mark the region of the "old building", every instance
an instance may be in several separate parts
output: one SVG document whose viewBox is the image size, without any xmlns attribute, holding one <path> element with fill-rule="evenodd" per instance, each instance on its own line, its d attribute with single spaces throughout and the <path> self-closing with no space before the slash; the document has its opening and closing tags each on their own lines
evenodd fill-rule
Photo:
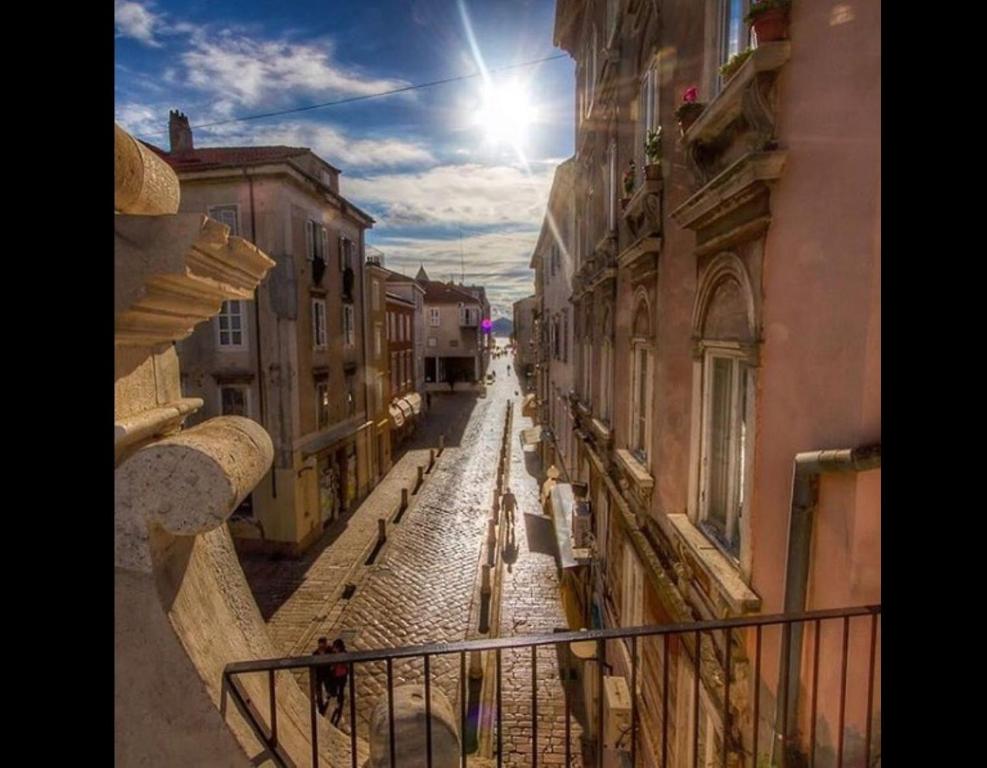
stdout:
<svg viewBox="0 0 987 768">
<path fill-rule="evenodd" d="M 414 368 L 415 344 L 414 337 L 415 315 L 415 304 L 394 293 L 388 292 L 386 297 L 388 352 L 390 369 L 389 390 L 389 399 L 392 424 L 392 445 L 397 445 L 413 432 L 422 411 L 422 395 L 415 391 Z"/>
<path fill-rule="evenodd" d="M 257 147 L 195 148 L 186 116 L 173 112 L 170 120 L 171 152 L 158 151 L 177 173 L 182 187 L 181 211 L 206 213 L 259 244 L 278 263 L 269 281 L 259 289 L 253 304 L 235 300 L 225 303 L 215 321 L 202 326 L 179 345 L 185 394 L 204 399 L 203 417 L 230 412 L 248 416 L 263 424 L 274 440 L 275 458 L 272 470 L 239 511 L 233 529 L 240 545 L 298 554 L 319 537 L 325 525 L 359 502 L 380 472 L 374 446 L 377 440 L 372 420 L 368 418 L 364 316 L 364 232 L 374 221 L 339 193 L 339 170 L 303 147 Z"/>
<path fill-rule="evenodd" d="M 375 457 L 374 464 L 377 474 L 375 483 L 386 474 L 392 465 L 392 437 L 391 433 L 392 421 L 389 410 L 390 396 L 389 392 L 391 375 L 388 333 L 387 281 L 389 272 L 380 265 L 380 260 L 368 255 L 366 263 L 367 286 L 366 317 L 366 332 L 368 341 L 367 366 L 368 398 L 368 412 L 374 424 L 375 436 L 374 451 Z"/>
<path fill-rule="evenodd" d="M 595 536 L 594 603 L 585 621 L 620 627 L 880 603 L 880 95 L 880 4 L 837 5 L 792 3 L 781 35 L 748 35 L 747 1 L 559 0 L 554 41 L 576 59 L 576 154 L 573 162 L 572 254 L 574 478 L 587 483 Z M 839 682 L 812 683 L 811 653 L 840 665 L 840 630 L 765 635 L 749 630 L 695 644 L 643 641 L 639 648 L 640 764 L 657 766 L 666 747 L 674 765 L 762 760 L 812 751 L 816 765 L 873 763 L 881 748 L 865 706 L 869 694 L 863 675 L 848 682 L 846 713 L 837 707 Z M 550 287 L 543 250 L 536 258 L 543 307 Z M 543 361 L 559 345 L 547 313 Z M 616 665 L 629 676 L 632 651 L 627 643 Z M 850 652 L 866 656 L 865 634 L 850 641 Z M 879 695 L 873 709 L 879 730 Z"/>
<path fill-rule="evenodd" d="M 414 308 L 411 331 L 412 341 L 412 358 L 413 364 L 412 371 L 413 391 L 421 394 L 425 392 L 425 313 L 424 302 L 425 290 L 415 279 L 391 270 L 387 270 L 387 291 L 404 301 L 411 303 Z M 423 401 L 422 408 L 426 407 Z"/>
<path fill-rule="evenodd" d="M 514 363 L 520 378 L 522 382 L 529 381 L 533 384 L 534 367 L 537 363 L 536 332 L 536 324 L 540 311 L 540 301 L 537 295 L 533 295 L 513 303 L 513 331 L 512 338 L 515 345 Z"/>
<path fill-rule="evenodd" d="M 484 327 L 483 321 L 490 318 L 490 307 L 482 287 L 460 285 L 431 280 L 422 266 L 415 278 L 424 291 L 425 329 L 425 389 L 455 388 L 456 384 L 467 387 L 480 382 L 486 372 L 490 353 L 490 335 Z"/>
</svg>

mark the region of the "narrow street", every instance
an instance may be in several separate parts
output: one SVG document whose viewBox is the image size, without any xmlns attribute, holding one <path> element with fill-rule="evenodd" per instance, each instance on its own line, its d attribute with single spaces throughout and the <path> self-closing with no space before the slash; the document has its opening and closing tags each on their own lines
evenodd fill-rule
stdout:
<svg viewBox="0 0 987 768">
<path fill-rule="evenodd" d="M 310 553 L 298 561 L 244 555 L 242 565 L 274 640 L 287 656 L 309 653 L 318 637 L 343 638 L 351 651 L 385 647 L 459 641 L 475 634 L 478 565 L 483 554 L 507 401 L 514 400 L 510 482 L 519 504 L 514 527 L 516 551 L 501 569 L 502 590 L 499 636 L 548 632 L 565 626 L 554 556 L 530 551 L 524 513 L 539 515 L 537 454 L 522 452 L 517 435 L 532 422 L 521 416 L 522 389 L 514 374 L 510 355 L 489 363 L 497 378 L 483 397 L 465 393 L 433 393 L 433 410 L 386 477 L 351 515 L 331 526 Z M 527 653 L 504 653 L 504 763 L 520 766 L 531 760 L 531 658 Z M 538 664 L 539 753 L 546 756 L 546 764 L 562 764 L 564 752 L 563 701 L 555 653 L 542 650 Z M 377 662 L 357 667 L 358 731 L 365 736 L 373 706 L 386 695 L 386 665 Z M 432 658 L 433 690 L 440 689 L 459 711 L 459 655 Z M 437 447 L 439 434 L 445 434 L 445 449 L 398 523 L 392 523 L 402 487 L 413 488 L 418 464 L 427 465 L 429 448 Z M 393 668 L 394 685 L 423 683 L 422 660 L 395 661 Z M 377 518 L 388 518 L 387 541 L 371 565 L 365 564 L 376 538 Z M 572 753 L 578 765 L 579 727 L 573 720 Z M 348 599 L 342 591 L 347 584 L 357 587 Z M 347 704 L 341 727 L 350 730 Z M 298 682 L 308 686 L 303 673 Z"/>
</svg>

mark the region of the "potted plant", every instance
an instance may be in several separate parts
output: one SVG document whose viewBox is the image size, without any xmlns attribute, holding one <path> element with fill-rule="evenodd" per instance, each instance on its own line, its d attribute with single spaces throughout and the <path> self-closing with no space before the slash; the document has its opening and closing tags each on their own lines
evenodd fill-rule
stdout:
<svg viewBox="0 0 987 768">
<path fill-rule="evenodd" d="M 646 163 L 645 168 L 645 172 L 647 180 L 657 180 L 661 178 L 661 126 L 656 129 L 648 130 L 646 137 L 644 146 Z"/>
<path fill-rule="evenodd" d="M 752 54 L 752 48 L 736 53 L 725 63 L 719 69 L 720 74 L 725 83 L 736 73 Z"/>
<path fill-rule="evenodd" d="M 633 159 L 628 162 L 628 166 L 623 175 L 623 187 L 624 195 L 621 199 L 622 208 L 626 208 L 633 194 L 636 178 L 636 165 Z"/>
<path fill-rule="evenodd" d="M 757 0 L 751 6 L 744 20 L 753 28 L 758 44 L 788 39 L 789 25 L 789 15 L 791 0 Z"/>
<path fill-rule="evenodd" d="M 706 105 L 697 101 L 697 90 L 694 86 L 685 90 L 683 94 L 683 100 L 676 111 L 676 117 L 679 124 L 680 132 L 683 136 L 690 127 L 704 110 Z"/>
</svg>

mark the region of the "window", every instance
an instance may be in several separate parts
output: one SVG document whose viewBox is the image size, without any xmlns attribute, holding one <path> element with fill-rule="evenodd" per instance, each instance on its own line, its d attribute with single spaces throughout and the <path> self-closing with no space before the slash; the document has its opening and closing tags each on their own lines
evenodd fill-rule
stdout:
<svg viewBox="0 0 987 768">
<path fill-rule="evenodd" d="M 697 366 L 700 406 L 696 432 L 700 443 L 692 459 L 698 462 L 698 499 L 696 523 L 719 548 L 735 560 L 741 560 L 745 530 L 745 514 L 748 492 L 748 479 L 754 442 L 754 417 L 756 357 L 753 302 L 749 279 L 743 264 L 734 254 L 722 254 L 708 266 L 697 297 L 698 307 L 694 315 L 701 322 L 692 332 L 698 337 L 701 356 Z"/>
<path fill-rule="evenodd" d="M 562 340 L 561 349 L 561 359 L 564 363 L 568 361 L 569 326 L 568 319 L 568 310 L 563 308 L 561 319 Z"/>
<path fill-rule="evenodd" d="M 410 316 L 406 315 L 404 317 L 404 333 L 405 341 L 411 341 L 411 329 Z"/>
<path fill-rule="evenodd" d="M 340 271 L 342 272 L 348 269 L 353 270 L 353 241 L 341 235 L 339 239 L 340 263 Z"/>
<path fill-rule="evenodd" d="M 590 338 L 588 337 L 583 340 L 582 350 L 582 393 L 584 402 L 588 405 L 591 401 L 592 354 L 592 344 Z"/>
<path fill-rule="evenodd" d="M 238 206 L 234 204 L 209 207 L 207 212 L 209 217 L 224 224 L 230 228 L 230 235 L 239 235 Z"/>
<path fill-rule="evenodd" d="M 749 8 L 750 0 L 719 0 L 719 22 L 718 39 L 713 70 L 725 63 L 734 55 L 748 48 L 749 34 L 747 25 L 744 21 L 744 17 Z M 718 92 L 722 84 L 720 78 L 716 78 L 714 73 L 713 91 Z"/>
<path fill-rule="evenodd" d="M 373 311 L 380 311 L 379 281 L 375 279 L 371 280 L 372 289 L 372 307 Z"/>
<path fill-rule="evenodd" d="M 375 325 L 375 332 L 374 343 L 375 357 L 380 357 L 382 350 L 382 327 L 380 323 Z"/>
<path fill-rule="evenodd" d="M 222 415 L 233 415 L 249 417 L 249 390 L 246 386 L 234 385 L 225 385 L 220 387 L 220 402 Z"/>
<path fill-rule="evenodd" d="M 217 320 L 218 346 L 230 349 L 242 349 L 246 347 L 246 331 L 245 302 L 240 300 L 223 301 Z"/>
<path fill-rule="evenodd" d="M 355 343 L 355 315 L 353 305 L 348 303 L 343 305 L 343 326 L 344 344 L 347 346 L 353 346 Z"/>
<path fill-rule="evenodd" d="M 632 370 L 632 398 L 631 421 L 631 451 L 643 462 L 647 461 L 649 450 L 650 415 L 649 378 L 651 374 L 650 351 L 645 344 L 638 342 L 633 347 Z"/>
<path fill-rule="evenodd" d="M 607 152 L 607 171 L 605 192 L 606 196 L 607 218 L 608 231 L 613 232 L 617 226 L 616 200 L 617 190 L 617 149 L 615 140 L 611 140 Z"/>
<path fill-rule="evenodd" d="M 356 412 L 356 399 L 355 376 L 351 375 L 347 375 L 345 379 L 346 398 L 347 410 L 347 416 L 353 416 Z"/>
<path fill-rule="evenodd" d="M 460 306 L 460 322 L 461 326 L 474 327 L 479 324 L 479 308 L 474 307 Z"/>
<path fill-rule="evenodd" d="M 328 427 L 329 423 L 329 393 L 328 380 L 324 380 L 316 383 L 316 401 L 317 429 L 322 430 Z"/>
<path fill-rule="evenodd" d="M 637 105 L 637 122 L 635 140 L 635 155 L 639 168 L 643 168 L 645 164 L 644 144 L 650 130 L 657 130 L 660 125 L 659 96 L 659 57 L 654 57 L 651 63 L 641 76 Z"/>
<path fill-rule="evenodd" d="M 328 262 L 328 233 L 325 227 L 312 220 L 306 221 L 306 257 L 312 261 L 318 260 L 324 263 Z"/>
<path fill-rule="evenodd" d="M 390 376 L 392 393 L 398 389 L 397 352 L 392 352 L 390 356 Z"/>
<path fill-rule="evenodd" d="M 429 308 L 429 322 L 431 327 L 439 327 L 440 323 L 440 312 L 438 308 Z"/>
<path fill-rule="evenodd" d="M 437 338 L 435 337 L 430 336 L 427 340 L 427 346 L 430 347 L 436 347 L 437 345 Z"/>
<path fill-rule="evenodd" d="M 313 338 L 313 348 L 317 350 L 325 350 L 327 346 L 326 314 L 325 301 L 321 299 L 312 299 L 312 306 Z"/>
<path fill-rule="evenodd" d="M 600 414 L 603 421 L 609 425 L 612 417 L 612 369 L 613 359 L 612 344 L 610 338 L 606 336 L 601 347 L 601 363 L 599 368 L 600 380 Z"/>
<path fill-rule="evenodd" d="M 749 394 L 751 388 L 752 370 L 741 357 L 724 350 L 708 350 L 704 357 L 704 409 L 702 469 L 703 473 L 700 519 L 705 530 L 734 557 L 739 557 L 739 520 L 745 499 L 745 471 L 747 460 L 747 440 L 750 427 Z"/>
</svg>

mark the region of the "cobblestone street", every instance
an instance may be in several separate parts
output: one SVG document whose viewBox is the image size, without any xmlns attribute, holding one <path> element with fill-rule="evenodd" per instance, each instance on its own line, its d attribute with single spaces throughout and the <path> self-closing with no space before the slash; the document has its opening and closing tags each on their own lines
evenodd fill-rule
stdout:
<svg viewBox="0 0 987 768">
<path fill-rule="evenodd" d="M 507 368 L 510 356 L 490 361 L 497 380 L 482 398 L 468 393 L 433 394 L 433 410 L 388 475 L 349 517 L 332 525 L 318 544 L 301 561 L 277 560 L 255 555 L 242 557 L 245 572 L 276 644 L 287 656 L 309 653 L 319 636 L 342 637 L 351 651 L 396 646 L 459 641 L 475 634 L 477 585 L 508 399 L 514 401 L 510 482 L 519 502 L 514 531 L 517 554 L 510 573 L 503 567 L 499 635 L 533 634 L 565 627 L 554 556 L 530 551 L 523 513 L 539 514 L 536 456 L 522 452 L 517 433 L 532 423 L 521 415 L 521 386 Z M 503 658 L 505 764 L 521 766 L 531 762 L 531 654 L 506 652 Z M 565 731 L 563 697 L 555 650 L 541 649 L 538 659 L 539 754 L 546 764 L 563 764 Z M 428 464 L 428 449 L 437 445 L 439 434 L 446 434 L 446 448 L 398 524 L 388 524 L 388 540 L 371 566 L 364 563 L 375 541 L 378 517 L 392 519 L 403 487 L 413 487 L 418 464 Z M 357 666 L 358 733 L 366 737 L 372 707 L 386 696 L 386 667 L 383 662 Z M 458 654 L 431 659 L 433 690 L 442 690 L 458 712 L 460 671 Z M 418 659 L 393 662 L 393 685 L 423 683 L 423 661 Z M 580 765 L 579 725 L 572 720 L 573 765 Z M 357 586 L 349 600 L 341 595 L 347 583 Z M 348 704 L 340 727 L 350 730 Z M 297 679 L 307 687 L 304 672 Z"/>
<path fill-rule="evenodd" d="M 539 467 L 537 451 L 523 452 L 518 437 L 519 432 L 533 425 L 531 419 L 521 415 L 521 397 L 514 398 L 514 422 L 511 452 L 510 486 L 517 499 L 514 541 L 517 547 L 517 562 L 502 573 L 500 636 L 552 633 L 556 629 L 568 629 L 559 589 L 559 579 L 554 555 L 529 550 L 529 539 L 536 540 L 537 534 L 533 524 L 530 532 L 526 530 L 526 513 L 538 517 L 541 513 L 538 478 L 531 474 Z M 532 740 L 531 716 L 532 663 L 530 649 L 503 653 L 504 690 L 503 736 L 504 766 L 528 766 L 532 764 L 531 754 Z M 565 765 L 565 694 L 560 680 L 558 653 L 553 647 L 539 648 L 537 659 L 537 700 L 538 762 L 545 765 Z M 571 766 L 581 766 L 581 729 L 574 716 L 570 722 Z"/>
</svg>

